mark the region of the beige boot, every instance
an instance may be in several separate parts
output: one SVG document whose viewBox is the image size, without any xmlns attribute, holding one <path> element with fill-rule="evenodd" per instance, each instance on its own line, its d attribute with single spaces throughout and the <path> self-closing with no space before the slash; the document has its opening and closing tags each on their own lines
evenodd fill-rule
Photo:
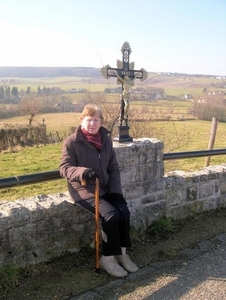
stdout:
<svg viewBox="0 0 226 300">
<path fill-rule="evenodd" d="M 125 254 L 121 255 L 115 256 L 116 259 L 123 268 L 127 271 L 131 273 L 137 272 L 139 268 L 134 264 L 127 254 Z"/>
<path fill-rule="evenodd" d="M 128 275 L 128 274 L 118 263 L 114 257 L 115 256 L 101 256 L 100 261 L 100 265 L 101 269 L 105 270 L 108 274 L 114 277 L 124 277 Z"/>
</svg>

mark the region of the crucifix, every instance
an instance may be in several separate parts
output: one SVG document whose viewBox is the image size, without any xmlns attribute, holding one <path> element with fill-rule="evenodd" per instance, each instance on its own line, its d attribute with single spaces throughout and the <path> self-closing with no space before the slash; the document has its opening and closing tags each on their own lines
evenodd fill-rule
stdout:
<svg viewBox="0 0 226 300">
<path fill-rule="evenodd" d="M 122 46 L 121 50 L 122 54 L 122 61 L 117 60 L 117 68 L 112 68 L 108 65 L 102 67 L 100 72 L 103 77 L 107 79 L 111 77 L 117 77 L 117 84 L 122 84 L 122 91 L 120 97 L 121 101 L 120 114 L 119 132 L 119 136 L 116 140 L 120 142 L 132 141 L 133 139 L 129 135 L 129 128 L 128 121 L 130 101 L 130 87 L 134 85 L 134 80 L 139 79 L 143 81 L 148 78 L 148 74 L 143 68 L 139 70 L 134 70 L 134 62 L 129 62 L 130 55 L 132 51 L 128 42 L 125 42 Z"/>
</svg>

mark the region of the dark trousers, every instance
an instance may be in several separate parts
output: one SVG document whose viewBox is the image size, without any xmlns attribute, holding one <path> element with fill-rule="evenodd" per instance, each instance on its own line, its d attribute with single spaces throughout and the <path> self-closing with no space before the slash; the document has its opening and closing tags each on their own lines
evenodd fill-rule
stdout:
<svg viewBox="0 0 226 300">
<path fill-rule="evenodd" d="M 104 256 L 121 255 L 121 247 L 130 247 L 131 243 L 129 234 L 130 224 L 130 212 L 126 204 L 118 203 L 120 202 L 115 201 L 111 203 L 104 199 L 100 197 L 99 204 L 99 214 L 101 219 L 101 223 L 102 229 L 104 233 L 104 238 L 102 238 L 102 253 Z M 90 199 L 88 200 L 83 200 L 75 203 L 80 206 L 95 214 L 95 199 Z"/>
</svg>

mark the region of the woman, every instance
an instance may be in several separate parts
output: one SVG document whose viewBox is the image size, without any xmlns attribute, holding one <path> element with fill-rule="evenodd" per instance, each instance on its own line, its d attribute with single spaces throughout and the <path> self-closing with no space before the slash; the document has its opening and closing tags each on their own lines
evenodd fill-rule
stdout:
<svg viewBox="0 0 226 300">
<path fill-rule="evenodd" d="M 81 116 L 81 121 L 80 125 L 73 134 L 64 141 L 60 166 L 60 175 L 68 180 L 68 188 L 70 195 L 75 202 L 77 204 L 88 210 L 94 214 L 95 210 L 95 179 L 98 177 L 100 185 L 100 190 L 99 211 L 101 220 L 102 232 L 102 255 L 100 259 L 100 267 L 112 276 L 119 277 L 124 277 L 128 275 L 128 272 L 134 272 L 138 271 L 138 267 L 134 264 L 126 253 L 126 248 L 131 246 L 129 233 L 130 221 L 130 213 L 128 209 L 127 204 L 122 194 L 119 167 L 108 130 L 101 125 L 103 121 L 103 115 L 101 110 L 97 105 L 89 104 L 85 106 Z M 84 179 L 87 184 L 83 187 L 81 183 Z"/>
</svg>

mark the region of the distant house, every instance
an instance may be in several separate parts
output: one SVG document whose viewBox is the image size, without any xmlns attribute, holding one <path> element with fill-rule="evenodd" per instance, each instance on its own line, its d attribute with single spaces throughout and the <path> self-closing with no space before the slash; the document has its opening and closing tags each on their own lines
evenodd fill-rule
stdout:
<svg viewBox="0 0 226 300">
<path fill-rule="evenodd" d="M 207 103 L 207 99 L 205 98 L 201 98 L 197 100 L 197 103 Z"/>
<path fill-rule="evenodd" d="M 193 98 L 191 94 L 185 94 L 184 98 L 187 99 L 192 99 Z"/>
<path fill-rule="evenodd" d="M 74 104 L 70 102 L 66 102 L 64 103 L 60 103 L 54 104 L 56 105 L 54 106 L 59 108 L 61 112 L 82 112 L 83 109 L 86 103 L 85 102 L 81 102 L 76 104 Z"/>
<path fill-rule="evenodd" d="M 208 95 L 214 95 L 212 96 L 219 95 L 226 95 L 226 92 L 222 91 L 212 91 L 214 92 L 209 92 Z"/>
<path fill-rule="evenodd" d="M 156 94 L 155 99 L 158 99 L 156 100 L 161 99 L 164 97 L 160 94 Z"/>
<path fill-rule="evenodd" d="M 105 88 L 104 92 L 109 93 L 121 93 L 122 92 L 122 88 L 120 87 L 117 87 L 113 88 Z"/>
<path fill-rule="evenodd" d="M 66 92 L 68 93 L 77 93 L 77 89 L 71 89 Z"/>
<path fill-rule="evenodd" d="M 67 103 L 60 103 L 54 104 L 56 105 L 54 106 L 59 108 L 61 112 L 74 112 L 75 110 L 75 104 L 74 104 L 70 102 L 65 102 Z"/>
<path fill-rule="evenodd" d="M 83 89 L 79 88 L 75 89 L 77 88 L 73 88 L 69 90 L 66 92 L 70 94 L 73 93 L 86 93 L 87 91 L 87 89 Z"/>
</svg>

